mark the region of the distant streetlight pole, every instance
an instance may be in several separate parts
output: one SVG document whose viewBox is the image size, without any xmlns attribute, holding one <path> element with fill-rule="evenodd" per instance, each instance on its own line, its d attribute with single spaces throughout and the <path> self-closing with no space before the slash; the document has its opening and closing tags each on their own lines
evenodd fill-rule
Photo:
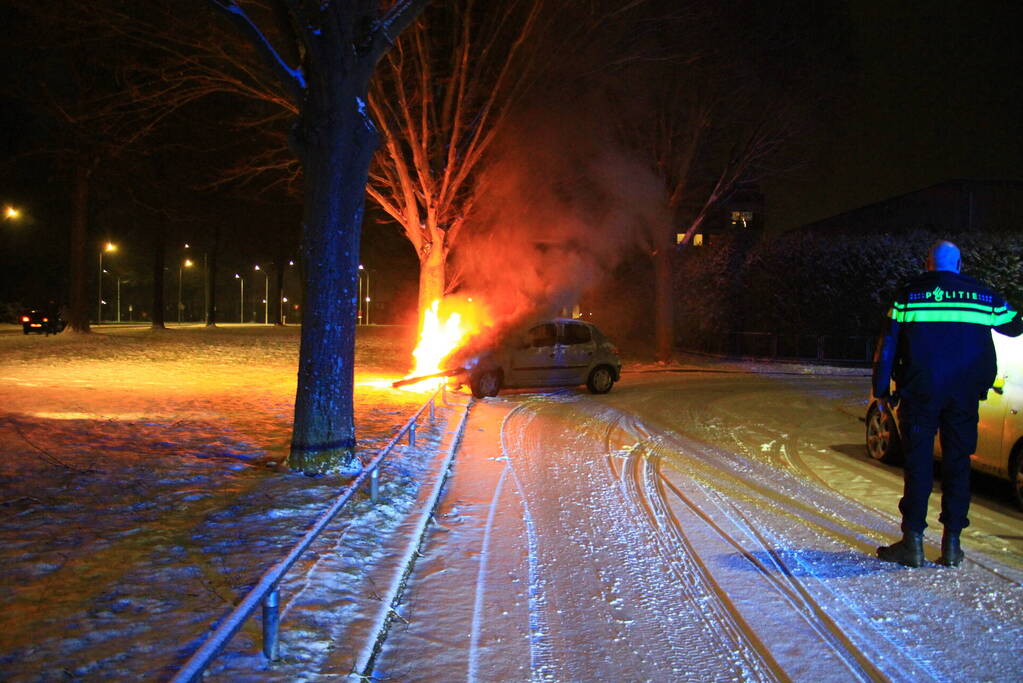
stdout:
<svg viewBox="0 0 1023 683">
<path fill-rule="evenodd" d="M 104 252 L 112 253 L 117 251 L 117 246 L 108 240 L 99 251 L 99 274 L 98 297 L 98 304 L 97 323 L 102 323 L 102 312 L 103 300 L 102 296 L 103 280 L 103 256 Z"/>
<path fill-rule="evenodd" d="M 365 319 L 363 313 L 364 307 L 363 276 L 366 275 L 368 285 L 368 274 L 363 264 L 359 264 L 358 269 L 358 293 L 357 320 L 357 324 L 365 324 Z"/>
<path fill-rule="evenodd" d="M 239 280 L 240 286 L 240 323 L 244 323 L 244 278 L 242 278 L 240 274 L 236 273 L 234 277 Z"/>
<path fill-rule="evenodd" d="M 268 313 L 269 291 L 269 275 L 268 271 L 262 270 L 265 277 L 265 293 L 263 301 L 264 305 L 264 324 L 268 324 Z M 260 271 L 261 269 L 260 265 L 256 264 L 254 267 L 254 271 Z"/>
<path fill-rule="evenodd" d="M 190 267 L 194 264 L 190 259 L 186 258 L 179 266 L 179 277 L 178 300 L 178 323 L 182 323 L 182 313 L 183 309 L 182 296 L 182 291 L 183 269 Z"/>
<path fill-rule="evenodd" d="M 117 280 L 117 290 L 116 305 L 117 309 L 116 314 L 116 322 L 119 323 L 121 322 L 121 279 L 118 275 Z"/>
<path fill-rule="evenodd" d="M 361 272 L 365 273 L 365 279 L 364 298 L 362 302 L 364 305 L 364 316 L 363 318 L 365 326 L 370 324 L 370 308 L 371 304 L 370 291 L 370 282 L 369 269 L 364 269 L 362 265 L 359 266 Z"/>
</svg>

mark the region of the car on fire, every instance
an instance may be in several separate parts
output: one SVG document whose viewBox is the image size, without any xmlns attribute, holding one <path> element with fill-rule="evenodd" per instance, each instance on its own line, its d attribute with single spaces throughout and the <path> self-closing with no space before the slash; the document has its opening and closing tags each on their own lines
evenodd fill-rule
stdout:
<svg viewBox="0 0 1023 683">
<path fill-rule="evenodd" d="M 477 398 L 496 396 L 502 388 L 562 387 L 585 384 L 591 393 L 606 394 L 620 378 L 621 362 L 619 351 L 597 327 L 591 323 L 575 319 L 557 318 L 533 324 L 523 335 L 512 335 L 502 343 L 477 355 L 465 365 L 470 389 Z"/>
<path fill-rule="evenodd" d="M 1023 337 L 1012 338 L 993 332 L 998 362 L 998 368 L 995 383 L 979 406 L 978 441 L 976 453 L 970 456 L 973 469 L 1009 480 L 1014 501 L 1023 509 L 1023 410 Z M 899 429 L 899 409 L 896 401 L 894 409 L 886 410 L 877 398 L 871 396 L 866 413 L 866 442 L 868 454 L 874 459 L 888 463 L 898 463 L 901 459 L 901 439 Z M 935 455 L 940 459 L 940 440 L 935 438 Z"/>
<path fill-rule="evenodd" d="M 37 333 L 47 335 L 60 333 L 64 328 L 66 323 L 61 318 L 59 314 L 33 309 L 19 316 L 19 320 L 23 326 L 23 334 Z"/>
</svg>

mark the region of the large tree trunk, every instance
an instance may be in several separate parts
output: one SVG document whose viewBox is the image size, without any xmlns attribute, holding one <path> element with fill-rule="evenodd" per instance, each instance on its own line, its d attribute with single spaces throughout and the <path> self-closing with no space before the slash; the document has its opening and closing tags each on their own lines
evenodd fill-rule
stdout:
<svg viewBox="0 0 1023 683">
<path fill-rule="evenodd" d="M 86 271 L 87 267 L 86 231 L 87 223 L 87 206 L 90 171 L 89 167 L 79 161 L 74 168 L 72 182 L 72 203 L 70 253 L 71 288 L 68 330 L 75 332 L 86 333 L 90 332 L 87 285 Z"/>
<path fill-rule="evenodd" d="M 348 472 L 359 467 L 354 458 L 355 432 L 353 409 L 354 353 L 357 309 L 359 244 L 369 166 L 378 141 L 376 132 L 357 110 L 357 101 L 366 97 L 365 88 L 336 99 L 333 111 L 308 111 L 302 124 L 319 123 L 318 127 L 303 125 L 301 131 L 307 135 L 302 156 L 306 186 L 302 253 L 305 266 L 305 294 L 293 436 L 289 460 L 290 468 L 308 473 Z"/>
<path fill-rule="evenodd" d="M 419 317 L 419 329 L 422 330 L 423 320 L 425 313 L 436 300 L 443 298 L 445 287 L 447 249 L 440 240 L 435 240 L 432 244 L 430 250 L 420 256 L 419 291 L 418 303 Z"/>
<path fill-rule="evenodd" d="M 653 254 L 655 277 L 655 355 L 657 362 L 669 363 L 672 357 L 674 342 L 674 312 L 672 286 L 673 282 L 671 249 L 663 245 Z"/>
</svg>

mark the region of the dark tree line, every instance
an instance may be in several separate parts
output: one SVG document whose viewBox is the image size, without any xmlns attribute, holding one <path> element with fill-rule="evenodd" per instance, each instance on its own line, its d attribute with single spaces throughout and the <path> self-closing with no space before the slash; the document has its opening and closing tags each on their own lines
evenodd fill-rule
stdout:
<svg viewBox="0 0 1023 683">
<path fill-rule="evenodd" d="M 963 250 L 964 272 L 991 284 L 1017 306 L 1023 303 L 1023 287 L 1018 276 L 1023 264 L 1023 238 L 1002 233 L 995 238 L 984 232 L 943 235 L 920 229 L 896 234 L 831 234 L 797 231 L 753 243 L 736 236 L 718 236 L 710 246 L 688 250 L 681 255 L 675 286 L 677 315 L 687 323 L 680 327 L 680 338 L 687 344 L 699 346 L 703 340 L 734 332 L 872 337 L 878 333 L 881 323 L 900 284 L 923 269 L 925 256 L 936 239 L 953 239 Z"/>
</svg>

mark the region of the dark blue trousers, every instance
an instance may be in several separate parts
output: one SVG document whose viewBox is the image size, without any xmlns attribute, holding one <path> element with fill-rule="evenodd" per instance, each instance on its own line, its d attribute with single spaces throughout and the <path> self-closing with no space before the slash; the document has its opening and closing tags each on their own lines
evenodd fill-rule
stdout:
<svg viewBox="0 0 1023 683">
<path fill-rule="evenodd" d="M 949 395 L 941 397 L 930 396 L 926 402 L 904 397 L 900 410 L 905 465 L 904 474 L 904 493 L 899 505 L 902 516 L 902 532 L 920 533 L 925 529 L 928 500 L 933 486 L 934 451 L 933 445 L 935 434 L 939 432 L 942 455 L 942 510 L 939 520 L 948 530 L 958 532 L 969 525 L 968 512 L 970 501 L 970 457 L 976 450 L 978 434 L 978 401 L 976 396 Z"/>
</svg>

